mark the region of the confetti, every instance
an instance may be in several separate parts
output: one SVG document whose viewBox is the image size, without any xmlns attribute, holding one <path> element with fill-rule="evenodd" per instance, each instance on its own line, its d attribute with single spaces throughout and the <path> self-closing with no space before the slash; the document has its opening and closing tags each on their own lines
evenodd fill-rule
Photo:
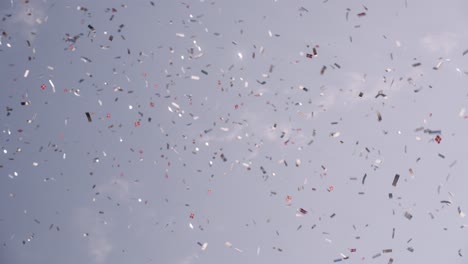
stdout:
<svg viewBox="0 0 468 264">
<path fill-rule="evenodd" d="M 405 212 L 404 214 L 405 218 L 408 218 L 406 219 L 411 220 L 413 218 L 412 214 L 408 213 L 410 212 Z"/>
<path fill-rule="evenodd" d="M 231 262 L 256 262 L 281 258 L 281 263 L 294 263 L 303 258 L 312 263 L 409 263 L 414 259 L 431 262 L 433 252 L 448 263 L 464 262 L 465 220 L 464 134 L 468 117 L 463 96 L 468 69 L 463 62 L 468 51 L 463 45 L 463 25 L 437 30 L 427 23 L 419 23 L 414 32 L 415 17 L 422 21 L 445 21 L 448 26 L 465 19 L 457 3 L 429 1 L 390 1 L 376 13 L 363 4 L 325 0 L 318 4 L 306 1 L 288 7 L 289 2 L 274 0 L 255 5 L 248 1 L 184 1 L 110 2 L 82 1 L 78 4 L 7 0 L 3 6 L 0 45 L 3 65 L 1 167 L 2 177 L 1 256 L 13 263 L 35 258 L 36 252 L 49 252 L 53 241 L 62 241 L 61 252 L 87 252 L 75 256 L 77 263 L 111 263 L 118 254 L 121 263 L 144 251 L 139 263 L 197 263 L 227 255 Z M 437 243 L 425 243 L 427 229 L 437 235 Z M 403 11 L 395 23 L 381 23 L 385 19 L 395 17 L 395 10 Z M 58 253 L 56 262 L 66 262 L 66 254 Z M 434 6 L 443 19 L 433 17 Z M 310 254 L 309 244 L 319 253 Z"/>
<path fill-rule="evenodd" d="M 400 177 L 399 173 L 398 175 L 397 173 L 394 177 L 392 184 L 392 186 L 396 187 L 397 184 Z"/>
<path fill-rule="evenodd" d="M 88 122 L 92 122 L 91 116 L 89 112 L 86 112 L 85 114 L 87 118 Z"/>
</svg>

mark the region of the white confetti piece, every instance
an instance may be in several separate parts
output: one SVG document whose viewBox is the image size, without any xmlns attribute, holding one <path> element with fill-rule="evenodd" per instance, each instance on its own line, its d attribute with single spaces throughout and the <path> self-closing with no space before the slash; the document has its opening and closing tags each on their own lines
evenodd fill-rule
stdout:
<svg viewBox="0 0 468 264">
<path fill-rule="evenodd" d="M 51 79 L 49 79 L 49 82 L 52 88 L 53 93 L 57 92 L 55 90 L 55 86 Z"/>
<path fill-rule="evenodd" d="M 177 103 L 173 102 L 171 104 L 178 109 L 180 109 L 180 107 Z"/>
<path fill-rule="evenodd" d="M 205 251 L 207 249 L 208 243 L 206 242 L 204 243 L 203 244 L 201 248 L 201 250 Z"/>
</svg>

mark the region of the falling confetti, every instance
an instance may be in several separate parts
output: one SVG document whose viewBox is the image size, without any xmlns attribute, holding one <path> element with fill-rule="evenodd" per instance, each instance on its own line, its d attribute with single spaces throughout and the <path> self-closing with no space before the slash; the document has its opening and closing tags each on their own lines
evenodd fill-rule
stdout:
<svg viewBox="0 0 468 264">
<path fill-rule="evenodd" d="M 434 1 L 387 1 L 382 7 L 328 0 L 317 2 L 264 1 L 261 6 L 248 1 L 219 1 L 75 2 L 23 1 L 1 3 L 0 53 L 3 76 L 0 182 L 2 213 L 0 217 L 0 257 L 9 263 L 34 263 L 53 253 L 52 263 L 70 263 L 69 252 L 80 252 L 74 256 L 75 263 L 209 263 L 226 255 L 233 264 L 277 259 L 292 264 L 303 258 L 312 263 L 387 263 L 434 262 L 434 252 L 447 263 L 465 263 L 467 245 L 465 215 L 466 203 L 464 150 L 467 120 L 465 83 L 468 73 L 463 26 L 466 19 L 458 3 Z M 436 21 L 436 29 L 428 22 Z"/>
</svg>

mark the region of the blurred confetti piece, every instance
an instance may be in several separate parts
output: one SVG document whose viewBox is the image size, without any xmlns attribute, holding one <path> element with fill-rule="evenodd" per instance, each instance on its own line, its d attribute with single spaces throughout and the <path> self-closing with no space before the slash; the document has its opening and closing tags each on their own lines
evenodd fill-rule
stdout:
<svg viewBox="0 0 468 264">
<path fill-rule="evenodd" d="M 396 174 L 394 177 L 392 184 L 392 186 L 396 187 L 397 184 L 400 176 L 399 174 Z"/>
<path fill-rule="evenodd" d="M 466 112 L 466 110 L 463 106 L 463 109 L 462 107 L 459 113 L 459 117 L 464 117 Z"/>
<path fill-rule="evenodd" d="M 208 243 L 207 242 L 203 243 L 203 245 L 201 246 L 201 250 L 203 250 L 203 251 L 207 249 Z"/>
<path fill-rule="evenodd" d="M 336 138 L 340 136 L 340 132 L 334 132 L 330 133 L 330 136 Z"/>
<path fill-rule="evenodd" d="M 465 213 L 463 212 L 462 211 L 460 206 L 458 206 L 458 213 L 460 217 L 464 218 L 465 217 Z"/>
<path fill-rule="evenodd" d="M 408 219 L 409 220 L 411 220 L 413 218 L 412 214 L 408 213 L 410 212 L 405 212 L 404 215 L 404 217 Z"/>
<path fill-rule="evenodd" d="M 85 114 L 87 118 L 88 122 L 92 122 L 92 120 L 91 116 L 89 112 L 86 112 Z"/>
<path fill-rule="evenodd" d="M 52 88 L 53 93 L 57 92 L 55 90 L 55 86 L 51 79 L 49 79 L 49 82 Z"/>
<path fill-rule="evenodd" d="M 296 165 L 295 163 L 296 167 L 299 167 L 301 164 L 301 160 L 300 159 L 296 159 Z"/>
<path fill-rule="evenodd" d="M 235 250 L 241 253 L 244 251 L 238 248 L 234 248 Z"/>
</svg>

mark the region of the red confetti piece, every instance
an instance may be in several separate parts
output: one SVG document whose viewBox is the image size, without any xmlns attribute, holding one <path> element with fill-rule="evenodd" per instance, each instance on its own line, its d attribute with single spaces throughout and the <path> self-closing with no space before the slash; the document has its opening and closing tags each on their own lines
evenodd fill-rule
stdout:
<svg viewBox="0 0 468 264">
<path fill-rule="evenodd" d="M 150 107 L 154 107 L 155 105 L 155 103 L 154 102 L 150 102 Z"/>
<path fill-rule="evenodd" d="M 136 128 L 137 127 L 141 125 L 140 121 L 136 121 L 134 124 Z"/>
<path fill-rule="evenodd" d="M 356 252 L 356 250 L 357 249 L 354 248 L 350 249 L 350 252 Z"/>
<path fill-rule="evenodd" d="M 39 87 L 43 90 L 45 90 L 47 86 L 44 84 L 43 84 Z"/>
<path fill-rule="evenodd" d="M 107 113 L 106 116 L 106 118 L 110 118 L 111 117 L 110 113 Z"/>
<path fill-rule="evenodd" d="M 285 201 L 289 203 L 292 199 L 292 196 L 288 195 L 287 196 L 285 200 Z"/>
<path fill-rule="evenodd" d="M 438 134 L 435 138 L 435 140 L 439 145 L 442 139 Z"/>
<path fill-rule="evenodd" d="M 190 213 L 190 216 L 188 216 L 192 219 L 194 219 L 194 215 L 195 217 L 194 213 Z"/>
<path fill-rule="evenodd" d="M 327 192 L 330 192 L 334 190 L 334 187 L 333 186 L 329 186 L 327 190 L 329 191 Z"/>
<path fill-rule="evenodd" d="M 238 110 L 239 106 L 237 103 L 235 106 L 235 110 Z"/>
</svg>

